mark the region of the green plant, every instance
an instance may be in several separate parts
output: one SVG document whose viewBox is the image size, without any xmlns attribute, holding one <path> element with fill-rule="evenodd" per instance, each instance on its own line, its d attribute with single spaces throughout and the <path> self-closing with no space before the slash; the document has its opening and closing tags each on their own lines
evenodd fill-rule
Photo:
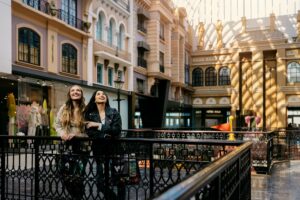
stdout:
<svg viewBox="0 0 300 200">
<path fill-rule="evenodd" d="M 83 28 L 86 32 L 87 31 L 90 29 L 91 25 L 91 23 L 89 22 L 83 22 Z"/>
<path fill-rule="evenodd" d="M 49 5 L 50 14 L 53 16 L 54 16 L 58 13 L 57 12 L 56 6 L 54 1 L 51 1 Z"/>
</svg>

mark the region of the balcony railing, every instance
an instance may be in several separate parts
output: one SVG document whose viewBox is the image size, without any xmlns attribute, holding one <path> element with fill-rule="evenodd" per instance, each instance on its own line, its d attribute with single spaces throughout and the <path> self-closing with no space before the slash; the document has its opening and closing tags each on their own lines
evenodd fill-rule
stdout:
<svg viewBox="0 0 300 200">
<path fill-rule="evenodd" d="M 23 2 L 27 5 L 31 7 L 44 13 L 49 14 L 50 12 L 50 6 L 48 2 L 44 0 L 24 0 Z"/>
<path fill-rule="evenodd" d="M 147 61 L 141 57 L 138 57 L 138 66 L 140 66 L 146 68 L 147 68 Z"/>
<path fill-rule="evenodd" d="M 59 19 L 70 25 L 72 25 L 71 26 L 83 31 L 88 32 L 89 27 L 89 23 L 82 20 L 73 16 L 68 14 L 68 13 L 61 9 L 56 9 L 50 6 L 50 3 L 44 0 L 27 0 L 23 2 L 25 3 L 25 4 L 37 10 L 52 16 L 56 16 Z"/>
<path fill-rule="evenodd" d="M 138 30 L 144 33 L 147 33 L 147 29 L 145 28 L 143 24 L 138 24 L 137 29 L 138 27 Z"/>
<path fill-rule="evenodd" d="M 72 199 L 70 190 L 79 190 L 83 188 L 83 195 L 81 199 L 103 199 L 103 189 L 115 192 L 122 188 L 125 192 L 124 199 L 151 199 L 167 190 L 169 188 L 179 183 L 186 177 L 194 174 L 219 158 L 225 156 L 237 146 L 241 146 L 242 142 L 187 140 L 162 139 L 123 138 L 112 140 L 92 140 L 88 138 L 75 138 L 67 144 L 61 141 L 60 137 L 0 136 L 1 166 L 1 185 L 0 190 L 2 199 Z M 129 175 L 120 177 L 118 174 L 112 174 L 116 166 L 127 159 L 131 162 L 133 154 L 137 163 L 136 165 L 139 178 L 134 181 L 129 179 Z M 99 161 L 103 162 L 104 174 L 100 182 L 96 172 L 99 167 Z M 100 145 L 96 154 L 91 154 L 91 145 L 95 142 Z M 80 167 L 80 176 L 73 170 L 73 167 Z M 75 183 L 75 188 L 68 187 L 67 183 L 71 181 Z M 248 160 L 246 164 L 241 160 L 241 166 L 248 166 Z M 127 135 L 126 130 L 121 133 Z M 106 146 L 108 148 L 100 148 Z M 222 189 L 226 190 L 226 186 Z"/>
</svg>

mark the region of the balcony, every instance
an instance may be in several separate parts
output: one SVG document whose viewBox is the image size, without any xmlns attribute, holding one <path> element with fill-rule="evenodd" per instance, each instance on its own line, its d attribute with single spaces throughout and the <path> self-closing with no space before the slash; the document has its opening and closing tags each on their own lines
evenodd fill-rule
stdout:
<svg viewBox="0 0 300 200">
<path fill-rule="evenodd" d="M 138 66 L 145 68 L 147 68 L 147 62 L 144 58 L 140 57 L 138 57 Z"/>
<path fill-rule="evenodd" d="M 142 32 L 146 34 L 147 33 L 147 29 L 145 28 L 143 24 L 138 24 L 137 29 Z"/>
<path fill-rule="evenodd" d="M 88 32 L 89 26 L 90 28 L 90 23 L 84 21 L 74 16 L 68 14 L 68 13 L 61 9 L 57 9 L 56 10 L 55 5 L 53 5 L 47 1 L 43 0 L 26 0 L 28 1 L 23 1 L 22 3 L 33 8 L 34 9 L 51 16 L 55 17 L 60 20 L 75 28 L 85 32 Z"/>
</svg>

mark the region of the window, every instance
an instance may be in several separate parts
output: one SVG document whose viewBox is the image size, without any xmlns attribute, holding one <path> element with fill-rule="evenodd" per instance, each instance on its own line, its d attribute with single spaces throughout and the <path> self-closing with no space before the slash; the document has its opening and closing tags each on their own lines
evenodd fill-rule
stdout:
<svg viewBox="0 0 300 200">
<path fill-rule="evenodd" d="M 103 84 L 103 64 L 99 63 L 97 63 L 97 83 Z"/>
<path fill-rule="evenodd" d="M 121 25 L 119 29 L 118 40 L 118 49 L 122 50 L 123 48 L 124 50 L 124 38 L 125 30 L 123 25 Z"/>
<path fill-rule="evenodd" d="M 164 73 L 164 53 L 160 52 L 159 55 L 160 70 L 160 72 Z"/>
<path fill-rule="evenodd" d="M 160 30 L 159 35 L 160 39 L 164 40 L 164 24 L 161 23 L 160 26 Z"/>
<path fill-rule="evenodd" d="M 217 84 L 217 79 L 216 70 L 212 67 L 210 67 L 206 69 L 205 74 L 205 85 L 208 86 L 216 86 Z"/>
<path fill-rule="evenodd" d="M 75 47 L 72 45 L 67 43 L 62 45 L 62 71 L 67 73 L 76 74 L 77 74 L 77 51 Z"/>
<path fill-rule="evenodd" d="M 146 33 L 147 33 L 147 29 L 145 27 L 145 21 L 143 17 L 139 16 L 138 17 L 138 23 L 137 28 L 138 30 L 143 32 Z"/>
<path fill-rule="evenodd" d="M 61 19 L 72 26 L 77 27 L 77 9 L 76 0 L 62 0 L 62 6 L 61 15 Z"/>
<path fill-rule="evenodd" d="M 40 3 L 41 5 L 40 0 L 23 0 L 23 2 L 32 7 L 36 9 L 40 9 Z"/>
<path fill-rule="evenodd" d="M 189 65 L 189 54 L 186 50 L 185 55 L 185 83 L 188 84 L 189 84 L 190 76 L 190 74 L 189 71 L 190 73 L 189 68 L 190 68 Z"/>
<path fill-rule="evenodd" d="M 113 68 L 109 67 L 108 70 L 108 84 L 109 86 L 113 86 Z"/>
<path fill-rule="evenodd" d="M 287 69 L 288 82 L 291 83 L 296 82 L 300 82 L 300 64 L 296 62 L 292 62 L 288 64 Z"/>
<path fill-rule="evenodd" d="M 219 85 L 230 85 L 231 81 L 230 80 L 230 70 L 226 67 L 221 67 L 219 71 Z"/>
<path fill-rule="evenodd" d="M 143 95 L 144 91 L 144 80 L 138 78 L 137 81 L 137 92 L 142 93 Z"/>
<path fill-rule="evenodd" d="M 103 36 L 103 24 L 104 18 L 102 13 L 99 13 L 98 20 L 96 26 L 96 40 L 101 41 Z"/>
<path fill-rule="evenodd" d="M 108 44 L 112 46 L 113 44 L 113 34 L 115 31 L 115 24 L 113 19 L 110 19 L 109 23 L 108 36 Z"/>
<path fill-rule="evenodd" d="M 40 36 L 34 31 L 28 28 L 21 28 L 19 29 L 18 48 L 18 57 L 19 61 L 21 61 L 26 62 L 31 64 L 40 65 Z"/>
<path fill-rule="evenodd" d="M 203 70 L 199 68 L 197 68 L 193 70 L 192 75 L 192 85 L 195 86 L 203 86 Z"/>
</svg>

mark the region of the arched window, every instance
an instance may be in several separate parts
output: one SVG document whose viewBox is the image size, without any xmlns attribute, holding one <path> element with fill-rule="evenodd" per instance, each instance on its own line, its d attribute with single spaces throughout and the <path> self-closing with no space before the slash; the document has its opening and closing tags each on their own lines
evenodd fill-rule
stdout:
<svg viewBox="0 0 300 200">
<path fill-rule="evenodd" d="M 77 4 L 76 0 L 62 0 L 62 8 L 61 12 L 63 13 L 60 13 L 61 19 L 67 23 L 72 26 L 77 27 Z"/>
<path fill-rule="evenodd" d="M 192 75 L 192 85 L 195 86 L 203 86 L 203 70 L 199 68 L 197 68 L 193 70 Z"/>
<path fill-rule="evenodd" d="M 121 50 L 125 49 L 124 48 L 124 41 L 125 29 L 123 25 L 120 25 L 118 37 L 118 48 Z"/>
<path fill-rule="evenodd" d="M 216 86 L 217 84 L 217 77 L 216 70 L 212 67 L 210 67 L 206 69 L 205 74 L 205 85 L 208 86 Z"/>
<path fill-rule="evenodd" d="M 27 28 L 20 28 L 18 31 L 18 60 L 21 61 L 26 62 L 31 64 L 40 65 L 40 37 L 36 32 L 31 29 Z"/>
<path fill-rule="evenodd" d="M 110 19 L 109 23 L 108 36 L 108 43 L 109 45 L 113 45 L 113 35 L 115 31 L 115 23 L 113 19 Z"/>
<path fill-rule="evenodd" d="M 103 37 L 103 33 L 104 19 L 104 15 L 101 11 L 101 13 L 99 13 L 98 20 L 96 26 L 96 40 L 101 41 Z"/>
<path fill-rule="evenodd" d="M 300 82 L 300 64 L 296 62 L 292 62 L 288 64 L 287 69 L 287 75 L 288 81 L 289 83 Z"/>
<path fill-rule="evenodd" d="M 219 85 L 229 85 L 231 84 L 230 77 L 230 69 L 227 67 L 221 67 L 219 71 Z"/>
<path fill-rule="evenodd" d="M 66 43 L 62 45 L 62 71 L 67 73 L 76 74 L 77 74 L 77 52 L 76 48 L 73 45 Z"/>
</svg>

